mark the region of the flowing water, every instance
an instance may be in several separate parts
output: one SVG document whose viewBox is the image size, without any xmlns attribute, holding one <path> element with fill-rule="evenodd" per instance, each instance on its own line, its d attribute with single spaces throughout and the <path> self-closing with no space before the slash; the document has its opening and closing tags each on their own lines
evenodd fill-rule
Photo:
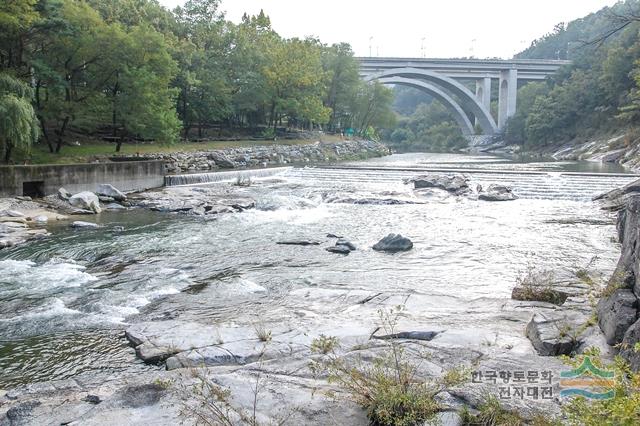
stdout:
<svg viewBox="0 0 640 426">
<path fill-rule="evenodd" d="M 636 179 L 618 168 L 587 163 L 516 163 L 494 157 L 424 154 L 404 154 L 347 165 L 352 168 L 292 168 L 235 190 L 257 200 L 257 208 L 243 213 L 222 215 L 215 220 L 142 211 L 103 213 L 98 219 L 104 226 L 98 230 L 73 231 L 61 225 L 51 238 L 0 252 L 0 380 L 0 389 L 31 382 L 68 378 L 84 374 L 119 375 L 158 367 L 141 364 L 122 335 L 127 325 L 139 321 L 177 318 L 190 321 L 248 323 L 258 318 L 310 330 L 331 324 L 347 329 L 361 320 L 349 312 L 336 312 L 329 296 L 340 297 L 351 292 L 421 295 L 420 319 L 438 327 L 464 327 L 479 322 L 489 329 L 499 329 L 503 324 L 490 318 L 491 307 L 509 297 L 517 276 L 532 263 L 542 268 L 575 268 L 586 265 L 596 255 L 599 269 L 610 272 L 618 256 L 613 215 L 600 210 L 590 197 Z M 474 184 L 502 183 L 512 185 L 519 200 L 494 204 L 461 197 L 419 195 L 401 181 L 428 169 L 454 169 L 466 171 Z M 413 251 L 394 255 L 373 252 L 370 247 L 388 232 L 405 234 L 415 242 Z M 359 248 L 348 256 L 334 255 L 324 250 L 330 243 L 326 233 L 344 235 Z M 277 240 L 312 239 L 324 245 L 304 247 L 276 245 Z M 312 298 L 321 293 L 325 299 Z"/>
</svg>

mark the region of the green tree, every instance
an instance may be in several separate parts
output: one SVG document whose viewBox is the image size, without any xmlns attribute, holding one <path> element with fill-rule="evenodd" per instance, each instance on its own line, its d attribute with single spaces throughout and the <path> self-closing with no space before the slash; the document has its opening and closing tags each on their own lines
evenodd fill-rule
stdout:
<svg viewBox="0 0 640 426">
<path fill-rule="evenodd" d="M 323 84 L 325 80 L 322 69 L 319 45 L 316 40 L 309 39 L 305 40 L 295 38 L 277 43 L 267 52 L 267 60 L 262 72 L 266 81 L 266 86 L 269 93 L 269 124 L 275 129 L 278 122 L 288 118 L 298 122 L 303 122 L 323 124 L 329 121 L 331 110 L 322 104 Z"/>
<path fill-rule="evenodd" d="M 351 113 L 350 120 L 351 126 L 357 129 L 358 133 L 362 136 L 366 136 L 370 132 L 370 128 L 387 128 L 392 127 L 395 123 L 396 119 L 391 107 L 393 100 L 393 91 L 376 81 L 369 83 L 360 81 L 358 84 L 358 89 L 351 101 L 350 109 Z"/>
<path fill-rule="evenodd" d="M 37 117 L 31 103 L 33 92 L 29 86 L 5 73 L 0 73 L 0 145 L 2 156 L 5 163 L 9 163 L 12 154 L 15 149 L 21 149 L 28 152 L 32 144 L 37 141 L 39 134 L 39 129 Z"/>
<path fill-rule="evenodd" d="M 334 129 L 343 127 L 345 119 L 349 117 L 349 107 L 350 101 L 354 96 L 359 84 L 359 66 L 349 45 L 345 43 L 322 47 L 322 60 L 323 68 L 327 80 L 325 84 L 326 88 L 323 102 L 324 106 L 331 109 L 331 114 L 329 122 L 329 128 Z"/>
</svg>

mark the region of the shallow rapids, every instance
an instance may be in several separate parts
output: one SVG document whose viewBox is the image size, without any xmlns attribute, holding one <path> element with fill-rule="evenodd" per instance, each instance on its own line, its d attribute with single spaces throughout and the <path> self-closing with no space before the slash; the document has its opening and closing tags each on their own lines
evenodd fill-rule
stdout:
<svg viewBox="0 0 640 426">
<path fill-rule="evenodd" d="M 0 389 L 29 382 L 69 378 L 84 374 L 124 374 L 155 367 L 142 365 L 121 334 L 128 324 L 144 320 L 178 319 L 208 322 L 229 322 L 251 326 L 256 320 L 310 330 L 338 324 L 347 335 L 350 327 L 365 327 L 369 320 L 332 311 L 331 301 L 353 293 L 398 294 L 398 303 L 411 303 L 409 295 L 423 296 L 415 310 L 434 328 L 461 328 L 476 324 L 497 332 L 507 327 L 494 313 L 509 295 L 518 275 L 528 267 L 577 269 L 591 262 L 604 272 L 611 271 L 618 256 L 613 215 L 600 210 L 590 197 L 634 180 L 631 176 L 561 175 L 562 171 L 621 172 L 612 168 L 599 170 L 591 163 L 512 163 L 498 158 L 425 154 L 408 154 L 353 164 L 360 167 L 464 168 L 481 171 L 469 174 L 472 184 L 510 184 L 520 199 L 498 204 L 461 197 L 419 194 L 401 180 L 420 173 L 403 170 L 348 170 L 301 168 L 283 170 L 281 174 L 253 180 L 251 186 L 235 188 L 238 193 L 255 199 L 257 208 L 241 213 L 219 215 L 215 220 L 137 210 L 102 214 L 97 220 L 105 226 L 97 230 L 74 231 L 62 225 L 51 238 L 0 252 L 0 372 Z M 391 231 L 413 239 L 414 250 L 395 255 L 373 252 L 370 247 Z M 342 235 L 358 247 L 348 257 L 324 251 L 332 242 L 327 233 Z M 277 241 L 297 239 L 320 241 L 322 245 L 305 247 L 276 245 Z M 499 174 L 503 171 L 547 171 L 543 174 Z"/>
</svg>

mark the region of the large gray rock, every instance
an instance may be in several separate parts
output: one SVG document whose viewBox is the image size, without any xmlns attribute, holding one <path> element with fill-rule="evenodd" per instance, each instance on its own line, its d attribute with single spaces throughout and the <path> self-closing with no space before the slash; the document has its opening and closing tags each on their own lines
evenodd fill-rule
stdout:
<svg viewBox="0 0 640 426">
<path fill-rule="evenodd" d="M 73 228 L 80 229 L 96 229 L 100 227 L 98 224 L 90 222 L 80 221 L 73 221 L 70 226 Z"/>
<path fill-rule="evenodd" d="M 58 197 L 62 200 L 67 201 L 71 198 L 72 194 L 64 188 L 62 187 L 58 189 Z"/>
<path fill-rule="evenodd" d="M 230 159 L 223 153 L 214 151 L 209 154 L 209 159 L 214 161 L 216 165 L 222 168 L 236 168 L 236 163 Z"/>
<path fill-rule="evenodd" d="M 456 194 L 461 194 L 469 191 L 468 179 L 462 175 L 457 174 L 455 175 L 424 175 L 412 178 L 404 182 L 407 183 L 413 183 L 415 189 L 428 188 L 435 188 L 442 189 L 448 192 Z"/>
<path fill-rule="evenodd" d="M 91 211 L 95 213 L 100 213 L 101 211 L 99 200 L 96 194 L 88 191 L 84 191 L 74 195 L 69 198 L 69 203 L 73 206 L 83 210 Z"/>
<path fill-rule="evenodd" d="M 619 213 L 617 227 L 619 240 L 622 245 L 622 252 L 615 270 L 610 280 L 609 284 L 617 287 L 633 289 L 636 297 L 640 297 L 640 288 L 637 284 L 636 279 L 638 275 L 638 250 L 640 250 L 639 238 L 640 234 L 640 195 L 635 195 L 628 200 L 623 210 Z"/>
<path fill-rule="evenodd" d="M 113 186 L 109 184 L 99 184 L 95 193 L 100 196 L 113 198 L 109 201 L 117 200 L 115 201 L 124 201 L 128 198 L 125 194 Z"/>
<path fill-rule="evenodd" d="M 637 300 L 631 289 L 618 289 L 611 295 L 602 299 L 598 302 L 597 309 L 599 326 L 605 335 L 606 341 L 609 345 L 615 345 L 622 342 L 625 333 L 630 326 L 636 322 Z"/>
<path fill-rule="evenodd" d="M 484 191 L 479 194 L 478 197 L 480 200 L 489 201 L 508 201 L 517 199 L 517 195 L 513 194 L 512 189 L 506 186 L 502 185 L 492 184 Z"/>
<path fill-rule="evenodd" d="M 413 248 L 413 244 L 411 240 L 399 234 L 395 234 L 391 233 L 393 234 L 389 234 L 373 246 L 373 249 L 377 251 L 392 252 L 408 251 Z"/>
<path fill-rule="evenodd" d="M 640 371 L 640 351 L 636 350 L 636 344 L 640 342 L 640 320 L 638 320 L 627 329 L 622 340 L 619 353 L 630 365 L 633 370 L 637 372 Z"/>
<path fill-rule="evenodd" d="M 569 355 L 580 344 L 571 334 L 572 328 L 566 318 L 559 316 L 554 316 L 537 313 L 532 318 L 526 327 L 526 336 L 528 337 L 538 354 L 542 356 L 548 356 Z"/>
</svg>

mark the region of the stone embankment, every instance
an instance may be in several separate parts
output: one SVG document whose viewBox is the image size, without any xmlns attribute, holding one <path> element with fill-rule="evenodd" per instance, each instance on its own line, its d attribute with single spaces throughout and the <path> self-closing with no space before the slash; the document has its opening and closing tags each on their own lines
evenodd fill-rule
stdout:
<svg viewBox="0 0 640 426">
<path fill-rule="evenodd" d="M 222 169 L 253 168 L 266 167 L 289 164 L 324 163 L 348 160 L 356 160 L 384 156 L 391 153 L 388 147 L 380 143 L 367 140 L 351 140 L 332 143 L 317 142 L 303 145 L 286 145 L 276 144 L 229 148 L 220 150 L 150 154 L 145 156 L 151 159 L 166 161 L 168 173 L 181 173 L 211 171 Z"/>
</svg>

